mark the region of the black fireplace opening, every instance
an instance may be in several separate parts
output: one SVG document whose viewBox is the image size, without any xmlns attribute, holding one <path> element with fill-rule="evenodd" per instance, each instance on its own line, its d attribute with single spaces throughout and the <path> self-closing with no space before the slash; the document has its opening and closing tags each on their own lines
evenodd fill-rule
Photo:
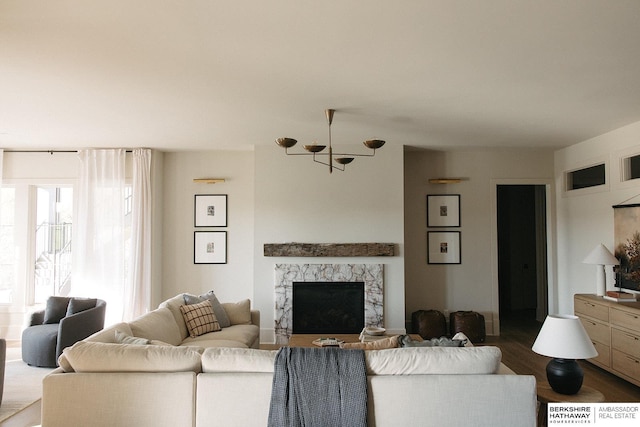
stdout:
<svg viewBox="0 0 640 427">
<path fill-rule="evenodd" d="M 364 282 L 293 282 L 292 332 L 296 334 L 345 334 L 360 333 L 364 326 L 365 309 L 364 304 Z"/>
</svg>

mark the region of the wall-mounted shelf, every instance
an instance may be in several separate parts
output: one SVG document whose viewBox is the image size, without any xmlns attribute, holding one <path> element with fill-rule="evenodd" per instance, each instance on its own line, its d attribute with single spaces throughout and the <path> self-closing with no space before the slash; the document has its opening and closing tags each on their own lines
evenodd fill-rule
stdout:
<svg viewBox="0 0 640 427">
<path fill-rule="evenodd" d="M 322 244 L 310 243 L 268 243 L 264 245 L 264 256 L 269 257 L 367 257 L 390 256 L 395 256 L 395 244 L 391 243 L 326 243 Z"/>
</svg>

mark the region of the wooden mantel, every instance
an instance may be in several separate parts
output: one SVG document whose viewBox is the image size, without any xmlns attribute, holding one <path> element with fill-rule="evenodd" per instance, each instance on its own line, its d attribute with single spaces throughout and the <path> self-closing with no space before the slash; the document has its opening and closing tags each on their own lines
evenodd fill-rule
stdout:
<svg viewBox="0 0 640 427">
<path fill-rule="evenodd" d="M 395 244 L 391 243 L 268 243 L 264 245 L 264 256 L 269 257 L 366 257 L 389 256 L 395 256 Z"/>
</svg>

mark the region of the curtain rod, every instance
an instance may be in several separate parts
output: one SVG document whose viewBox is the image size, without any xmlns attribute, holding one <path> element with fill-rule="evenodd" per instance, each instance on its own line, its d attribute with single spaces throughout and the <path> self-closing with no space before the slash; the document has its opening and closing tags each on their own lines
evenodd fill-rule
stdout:
<svg viewBox="0 0 640 427">
<path fill-rule="evenodd" d="M 6 152 L 4 153 L 47 153 L 51 154 L 58 153 L 76 153 L 80 150 L 16 150 L 6 149 L 2 151 Z M 126 150 L 127 153 L 130 153 L 134 150 Z"/>
</svg>

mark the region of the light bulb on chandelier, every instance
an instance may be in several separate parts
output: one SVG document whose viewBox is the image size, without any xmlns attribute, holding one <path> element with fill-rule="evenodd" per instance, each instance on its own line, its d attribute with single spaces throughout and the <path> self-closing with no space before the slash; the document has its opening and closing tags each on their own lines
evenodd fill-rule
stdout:
<svg viewBox="0 0 640 427">
<path fill-rule="evenodd" d="M 385 144 L 385 140 L 373 139 L 364 141 L 363 144 L 374 152 L 368 154 L 334 153 L 332 143 L 331 126 L 334 114 L 336 110 L 332 109 L 326 109 L 325 113 L 328 124 L 329 131 L 328 146 L 328 152 L 323 152 L 327 146 L 315 143 L 302 146 L 308 152 L 294 153 L 289 153 L 288 149 L 292 147 L 297 143 L 296 139 L 285 137 L 276 139 L 276 144 L 285 149 L 285 155 L 309 155 L 313 156 L 313 161 L 325 165 L 329 167 L 330 174 L 335 169 L 345 171 L 345 166 L 353 161 L 355 157 L 371 157 L 375 155 L 375 151 L 380 148 Z M 322 156 L 328 156 L 327 162 L 322 160 Z M 335 165 L 334 162 L 342 166 L 342 167 Z"/>
</svg>

